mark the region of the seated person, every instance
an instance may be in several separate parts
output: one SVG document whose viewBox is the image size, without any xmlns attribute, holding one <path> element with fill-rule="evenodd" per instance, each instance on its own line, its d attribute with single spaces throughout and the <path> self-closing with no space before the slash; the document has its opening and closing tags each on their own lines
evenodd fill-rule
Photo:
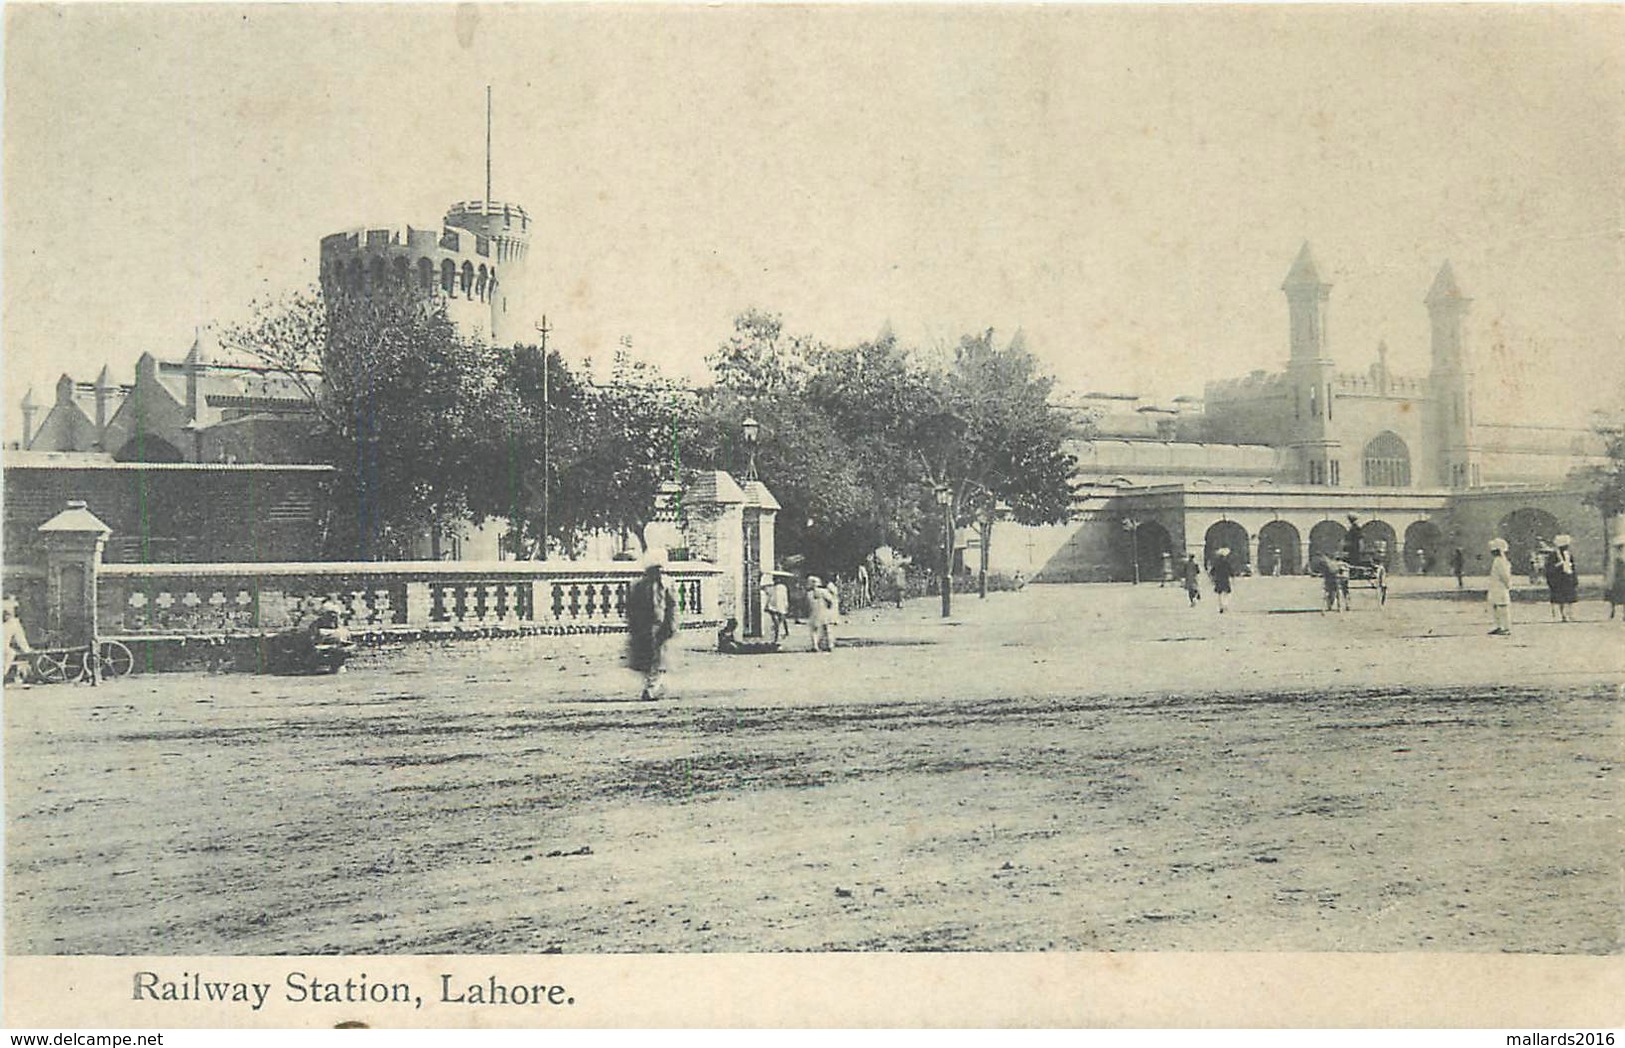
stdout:
<svg viewBox="0 0 1625 1048">
<path fill-rule="evenodd" d="M 1351 564 L 1358 564 L 1365 563 L 1362 559 L 1363 549 L 1363 536 L 1362 529 L 1355 513 L 1348 516 L 1349 525 L 1344 539 L 1343 548 L 1344 559 Z"/>
<path fill-rule="evenodd" d="M 736 636 L 738 625 L 737 618 L 730 617 L 717 636 L 717 651 L 723 654 L 760 654 L 777 652 L 779 648 L 778 643 L 744 643 L 739 641 Z"/>
</svg>

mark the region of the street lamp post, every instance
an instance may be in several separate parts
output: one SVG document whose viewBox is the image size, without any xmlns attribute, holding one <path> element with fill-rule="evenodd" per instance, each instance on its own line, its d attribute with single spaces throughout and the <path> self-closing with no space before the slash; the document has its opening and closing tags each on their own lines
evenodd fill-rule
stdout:
<svg viewBox="0 0 1625 1048">
<path fill-rule="evenodd" d="M 746 481 L 755 481 L 759 479 L 757 471 L 755 455 L 760 425 L 753 417 L 746 417 L 741 424 L 748 455 L 745 477 Z"/>
<path fill-rule="evenodd" d="M 761 637 L 762 605 L 761 580 L 763 571 L 771 570 L 773 565 L 762 563 L 762 515 L 760 509 L 746 506 L 743 517 L 744 553 L 744 580 L 745 636 Z M 748 455 L 745 478 L 747 484 L 759 481 L 755 455 L 760 423 L 752 417 L 748 416 L 740 423 Z"/>
<path fill-rule="evenodd" d="M 539 335 L 539 347 L 541 354 L 542 378 L 542 524 L 539 545 L 538 559 L 547 561 L 551 511 L 550 402 L 551 398 L 548 336 L 552 331 L 544 314 L 536 328 Z"/>
<path fill-rule="evenodd" d="M 1137 549 L 1137 531 L 1143 522 L 1135 518 L 1124 518 L 1121 526 L 1131 535 L 1131 558 L 1133 566 L 1133 583 L 1137 586 L 1140 582 L 1140 568 Z"/>
<path fill-rule="evenodd" d="M 953 533 L 952 491 L 948 485 L 944 483 L 936 485 L 935 494 L 938 503 L 944 510 L 943 568 L 941 583 L 941 616 L 947 619 L 951 614 L 951 592 Z"/>
</svg>

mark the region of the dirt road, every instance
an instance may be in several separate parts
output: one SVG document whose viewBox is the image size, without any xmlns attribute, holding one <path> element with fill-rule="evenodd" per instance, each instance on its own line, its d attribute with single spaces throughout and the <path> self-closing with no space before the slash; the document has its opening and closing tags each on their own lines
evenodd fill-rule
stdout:
<svg viewBox="0 0 1625 1048">
<path fill-rule="evenodd" d="M 853 616 L 838 652 L 719 657 L 688 636 L 670 701 L 640 704 L 613 639 L 480 642 L 369 654 L 338 679 L 179 674 L 6 693 L 7 947 L 13 953 L 476 953 L 840 950 L 1210 950 L 1618 952 L 1621 948 L 1620 715 L 1625 625 L 1596 620 L 1556 626 L 1528 607 L 1512 639 L 1487 637 L 1482 604 L 1417 591 L 1340 616 L 1316 615 L 1311 581 L 1244 580 L 1229 615 L 1157 586 L 1054 586 L 960 601 L 946 623 L 931 602 Z"/>
</svg>

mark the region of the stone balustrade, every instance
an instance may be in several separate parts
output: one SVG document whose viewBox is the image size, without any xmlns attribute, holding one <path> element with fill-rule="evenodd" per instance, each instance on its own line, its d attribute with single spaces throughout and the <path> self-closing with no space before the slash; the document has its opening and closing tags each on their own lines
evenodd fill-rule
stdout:
<svg viewBox="0 0 1625 1048">
<path fill-rule="evenodd" d="M 454 562 L 159 564 L 103 564 L 98 568 L 97 617 L 101 636 L 131 640 L 188 639 L 271 633 L 307 623 L 325 602 L 336 601 L 346 626 L 362 635 L 463 633 L 504 634 L 613 632 L 624 629 L 627 595 L 642 569 L 632 562 L 511 561 L 490 563 Z M 673 562 L 666 573 L 676 587 L 683 626 L 699 628 L 720 625 L 719 596 L 726 581 L 720 567 L 704 562 Z"/>
</svg>

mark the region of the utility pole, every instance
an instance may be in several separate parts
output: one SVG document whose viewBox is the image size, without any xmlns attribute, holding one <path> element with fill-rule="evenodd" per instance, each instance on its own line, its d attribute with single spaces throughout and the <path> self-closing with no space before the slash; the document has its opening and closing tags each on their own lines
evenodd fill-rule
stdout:
<svg viewBox="0 0 1625 1048">
<path fill-rule="evenodd" d="M 489 203 L 492 196 L 492 90 L 491 85 L 487 84 L 487 123 L 485 201 Z"/>
<path fill-rule="evenodd" d="M 542 467 L 543 481 L 542 504 L 542 525 L 539 548 L 539 559 L 544 560 L 548 559 L 548 546 L 550 523 L 551 479 L 550 430 L 550 365 L 548 345 L 548 336 L 551 330 L 544 314 L 540 324 L 536 325 L 539 335 L 543 374 L 542 379 Z"/>
</svg>

